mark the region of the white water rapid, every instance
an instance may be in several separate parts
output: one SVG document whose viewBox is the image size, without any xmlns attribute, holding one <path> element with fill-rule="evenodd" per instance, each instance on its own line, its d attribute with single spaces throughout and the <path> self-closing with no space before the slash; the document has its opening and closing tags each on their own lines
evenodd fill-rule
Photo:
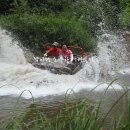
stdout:
<svg viewBox="0 0 130 130">
<path fill-rule="evenodd" d="M 18 42 L 13 40 L 13 39 L 8 32 L 8 35 L 5 30 L 0 29 L 0 95 L 14 95 L 19 96 L 24 90 L 28 90 L 24 92 L 22 96 L 26 98 L 31 98 L 31 96 L 30 92 L 31 92 L 33 96 L 37 98 L 37 97 L 51 95 L 62 94 L 66 93 L 67 90 L 71 90 L 72 89 L 76 92 L 77 92 L 82 89 L 88 89 L 90 90 L 94 88 L 99 84 L 101 84 L 94 90 L 97 91 L 101 91 L 107 88 L 108 84 L 106 83 L 102 83 L 101 85 L 102 79 L 103 77 L 112 76 L 114 75 L 122 69 L 127 65 L 128 61 L 127 57 L 126 44 L 123 44 L 123 38 L 118 36 L 105 33 L 98 37 L 98 55 L 96 56 L 92 56 L 86 63 L 85 67 L 76 74 L 74 75 L 59 75 L 53 74 L 46 70 L 41 70 L 34 67 L 31 64 L 27 63 L 27 62 L 22 49 L 18 46 Z M 121 89 L 120 85 L 116 84 L 112 84 L 115 89 Z"/>
</svg>

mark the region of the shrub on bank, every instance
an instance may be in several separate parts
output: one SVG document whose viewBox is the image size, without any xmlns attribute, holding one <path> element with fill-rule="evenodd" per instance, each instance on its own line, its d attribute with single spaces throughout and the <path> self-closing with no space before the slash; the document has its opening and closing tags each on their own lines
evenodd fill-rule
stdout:
<svg viewBox="0 0 130 130">
<path fill-rule="evenodd" d="M 87 52 L 88 51 L 94 48 L 94 38 L 77 22 L 73 20 L 63 18 L 63 17 L 57 18 L 59 17 L 50 16 L 46 17 L 35 15 L 31 15 L 25 14 L 27 15 L 10 15 L 5 17 L 5 16 L 0 18 L 0 26 L 12 31 L 15 35 L 16 34 L 23 43 L 24 45 L 32 48 L 39 49 L 43 46 L 44 43 L 57 41 L 58 42 L 62 44 L 73 45 L 77 45 L 77 44 L 84 48 Z"/>
<path fill-rule="evenodd" d="M 104 106 L 104 102 L 103 102 L 102 98 L 96 103 L 92 103 L 87 99 L 82 99 L 70 100 L 67 96 L 64 101 L 61 101 L 51 105 L 47 104 L 42 105 L 38 104 L 38 105 L 34 103 L 29 106 L 26 110 L 22 111 L 22 109 L 14 108 L 13 112 L 17 111 L 18 114 L 15 116 L 16 113 L 12 113 L 14 114 L 9 122 L 1 123 L 0 127 L 4 130 L 4 129 L 9 130 L 107 130 L 105 129 L 114 130 L 130 130 L 129 128 L 130 128 L 129 116 L 127 113 L 128 117 L 126 116 L 125 105 L 127 106 L 129 101 L 129 100 L 125 99 L 123 104 L 122 105 L 123 111 L 121 111 L 119 115 L 113 114 L 118 112 L 117 111 L 117 107 L 113 112 L 113 108 L 116 106 L 119 107 L 118 104 L 121 99 L 126 95 L 128 91 L 126 91 L 120 98 L 116 100 L 116 101 L 111 107 L 105 115 L 101 111 Z M 111 116 L 109 115 L 108 117 L 108 114 L 112 114 Z M 129 108 L 128 113 L 130 110 Z"/>
<path fill-rule="evenodd" d="M 122 14 L 121 12 L 119 19 L 120 17 L 119 21 L 120 19 L 120 23 L 122 27 L 129 28 L 130 30 L 130 4 L 127 4 L 126 8 L 122 11 Z"/>
<path fill-rule="evenodd" d="M 61 104 L 53 107 L 52 109 L 48 107 L 49 108 L 40 105 L 38 106 L 34 104 L 30 105 L 30 106 L 24 113 L 19 116 L 13 118 L 13 120 L 9 122 L 10 123 L 6 125 L 6 129 L 11 130 L 18 130 L 16 129 L 23 130 L 98 130 L 98 116 L 95 115 L 97 114 L 96 112 L 98 108 L 94 107 L 93 105 L 88 103 L 87 99 L 85 99 L 83 100 L 74 102 L 74 103 L 66 101 L 65 101 Z"/>
</svg>

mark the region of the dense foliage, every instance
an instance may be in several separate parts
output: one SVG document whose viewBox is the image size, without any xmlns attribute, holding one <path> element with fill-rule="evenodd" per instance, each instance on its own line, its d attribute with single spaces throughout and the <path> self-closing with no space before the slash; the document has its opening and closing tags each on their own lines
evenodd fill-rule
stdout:
<svg viewBox="0 0 130 130">
<path fill-rule="evenodd" d="M 95 46 L 95 35 L 97 30 L 101 29 L 100 22 L 105 29 L 117 29 L 122 28 L 129 29 L 130 25 L 130 1 L 128 0 L 85 0 L 43 0 L 0 0 L 0 15 L 1 13 L 0 22 L 0 26 L 10 30 L 19 37 L 23 43 L 27 46 L 40 49 L 43 43 L 57 41 L 63 43 L 69 44 L 73 44 L 73 45 L 77 44 L 84 48 L 88 51 L 89 50 L 93 50 Z"/>
<path fill-rule="evenodd" d="M 113 130 L 130 130 L 130 115 L 127 113 L 130 113 L 129 101 L 130 101 L 128 94 L 129 94 L 129 90 L 125 90 L 125 92 L 116 100 L 112 106 L 110 105 L 111 106 L 108 105 L 109 110 L 105 112 L 103 111 L 102 107 L 104 107 L 104 98 L 106 91 L 100 98 L 102 99 L 97 100 L 95 103 L 91 101 L 91 103 L 87 98 L 81 99 L 77 98 L 72 100 L 72 97 L 67 95 L 63 101 L 57 102 L 55 104 L 51 104 L 51 106 L 48 105 L 43 103 L 42 105 L 36 104 L 34 98 L 33 100 L 33 104 L 32 104 L 27 108 L 23 111 L 23 110 L 18 108 L 17 104 L 14 109 L 12 111 L 12 117 L 9 121 L 9 122 L 4 123 L 0 123 L 0 128 L 3 130 L 7 129 L 8 130 L 108 130 L 106 129 Z M 121 101 L 121 103 L 119 106 L 119 101 Z M 17 103 L 21 101 L 17 100 Z M 15 116 L 17 111 L 17 116 Z"/>
<path fill-rule="evenodd" d="M 124 9 L 122 13 L 120 15 L 120 22 L 122 26 L 127 28 L 128 26 L 130 29 L 130 3 L 128 4 L 127 5 Z"/>
<path fill-rule="evenodd" d="M 24 15 L 23 17 L 19 17 L 18 15 L 11 15 L 7 17 L 2 17 L 1 22 L 1 24 L 5 27 L 6 27 L 15 33 L 18 34 L 19 38 L 25 43 L 23 44 L 32 48 L 34 47 L 38 49 L 42 48 L 43 44 L 49 42 L 57 41 L 63 44 L 65 44 L 70 45 L 68 44 L 74 45 L 79 44 L 87 50 L 91 50 L 93 48 L 94 44 L 94 40 L 90 34 L 77 22 L 73 20 L 69 20 L 64 18 L 51 16 L 46 17 L 42 16 L 43 17 L 39 16 Z"/>
</svg>

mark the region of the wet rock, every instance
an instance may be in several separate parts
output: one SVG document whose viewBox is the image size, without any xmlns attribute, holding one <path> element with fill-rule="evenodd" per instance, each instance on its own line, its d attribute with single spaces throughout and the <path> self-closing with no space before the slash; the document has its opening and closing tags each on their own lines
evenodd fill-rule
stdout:
<svg viewBox="0 0 130 130">
<path fill-rule="evenodd" d="M 34 63 L 34 54 L 28 49 L 24 49 L 23 48 L 25 57 L 29 63 Z"/>
<path fill-rule="evenodd" d="M 108 48 L 111 49 L 113 48 L 109 45 Z"/>
<path fill-rule="evenodd" d="M 130 32 L 129 31 L 125 31 L 122 35 L 129 44 L 130 44 Z"/>
<path fill-rule="evenodd" d="M 125 42 L 127 46 L 127 48 L 126 48 L 128 52 L 128 54 L 127 54 L 129 61 L 130 59 L 130 32 L 129 31 L 125 31 L 125 33 L 124 31 L 122 35 L 125 40 Z"/>
</svg>

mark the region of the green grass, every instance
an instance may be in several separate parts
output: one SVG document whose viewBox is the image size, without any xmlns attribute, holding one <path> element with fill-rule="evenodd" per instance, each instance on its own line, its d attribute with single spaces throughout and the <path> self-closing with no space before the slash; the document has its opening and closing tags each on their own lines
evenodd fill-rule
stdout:
<svg viewBox="0 0 130 130">
<path fill-rule="evenodd" d="M 60 17 L 54 15 L 44 16 L 34 15 L 26 14 L 18 15 L 14 14 L 12 15 L 4 16 L 0 16 L 0 26 L 12 32 L 13 35 L 18 39 L 19 39 L 24 46 L 38 51 L 43 51 L 43 46 L 44 44 L 49 42 L 52 43 L 55 41 L 59 42 L 60 44 L 75 45 L 77 46 L 78 45 L 83 48 L 85 49 L 83 50 L 89 51 L 94 50 L 96 46 L 95 38 L 86 30 L 82 26 L 79 22 L 73 19 L 68 19 L 60 16 Z"/>
<path fill-rule="evenodd" d="M 112 110 L 121 99 L 128 94 L 128 90 L 127 89 L 120 97 L 112 106 L 108 112 L 103 117 L 101 116 L 100 107 L 101 101 L 98 102 L 100 103 L 94 104 L 96 103 L 92 103 L 87 99 L 79 99 L 71 101 L 68 100 L 66 96 L 64 102 L 57 103 L 57 105 L 52 107 L 48 107 L 46 108 L 45 106 L 37 105 L 34 103 L 28 107 L 26 111 L 21 113 L 21 115 L 12 118 L 10 122 L 6 124 L 5 129 L 10 130 L 106 130 L 104 127 L 105 121 Z M 130 123 L 129 122 L 129 115 L 127 121 L 125 115 L 121 115 L 125 113 L 122 112 L 118 117 L 118 119 L 111 118 L 112 122 L 110 128 L 112 130 L 129 130 Z M 127 101 L 128 105 L 129 100 L 127 100 L 128 102 Z M 130 109 L 127 110 L 130 112 Z M 128 95 L 127 98 L 129 99 Z M 125 122 L 124 120 L 125 117 Z"/>
<path fill-rule="evenodd" d="M 14 106 L 13 113 L 14 114 L 11 119 L 11 120 L 2 124 L 1 125 L 2 130 L 130 130 L 130 103 L 129 90 L 126 86 L 124 89 L 124 92 L 120 95 L 110 107 L 108 111 L 103 114 L 102 111 L 102 106 L 103 100 L 105 97 L 109 87 L 112 86 L 112 85 L 115 80 L 113 80 L 108 86 L 101 96 L 97 102 L 93 102 L 89 100 L 86 98 L 74 98 L 73 100 L 68 96 L 72 96 L 66 94 L 63 102 L 58 102 L 54 105 L 50 106 L 38 105 L 36 104 L 34 99 L 33 96 L 32 97 L 32 104 L 25 110 L 17 112 L 17 105 L 19 104 L 21 96 L 26 91 L 23 91 L 16 101 L 16 105 Z M 116 111 L 118 108 L 118 104 L 122 99 L 124 103 L 120 105 L 122 105 L 124 109 L 118 113 L 116 116 Z M 106 125 L 107 121 L 111 122 L 110 123 L 109 126 Z M 33 95 L 31 93 L 29 90 L 29 94 Z M 116 95 L 118 94 L 117 93 L 114 89 Z M 112 115 L 113 112 L 115 112 L 113 116 Z M 114 110 L 115 106 L 117 109 Z M 15 114 L 18 113 L 17 115 Z"/>
</svg>

